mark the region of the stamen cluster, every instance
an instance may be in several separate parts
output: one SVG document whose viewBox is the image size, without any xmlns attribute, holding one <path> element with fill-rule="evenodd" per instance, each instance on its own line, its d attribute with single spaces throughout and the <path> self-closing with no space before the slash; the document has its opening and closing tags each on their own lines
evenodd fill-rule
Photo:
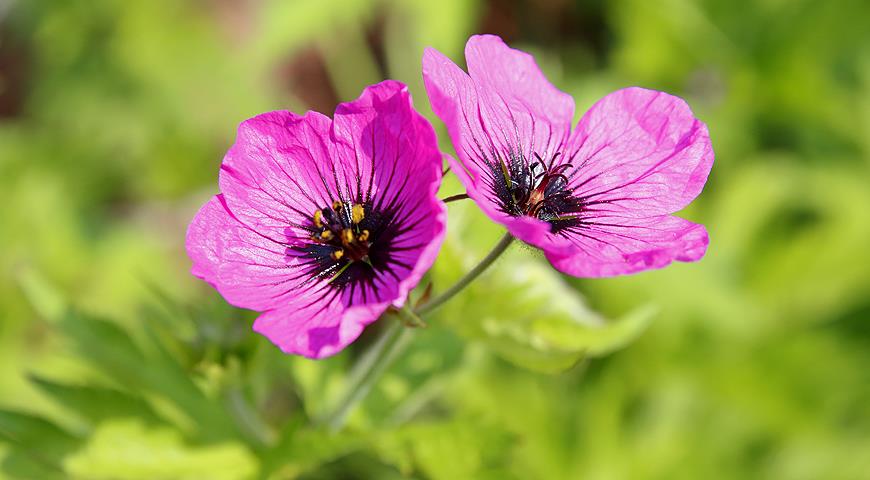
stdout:
<svg viewBox="0 0 870 480">
<path fill-rule="evenodd" d="M 498 181 L 495 189 L 504 211 L 515 216 L 528 215 L 551 223 L 555 230 L 567 227 L 579 221 L 578 215 L 583 211 L 583 202 L 574 196 L 568 185 L 569 180 L 565 173 L 571 167 L 571 163 L 555 164 L 560 153 L 556 153 L 547 163 L 535 152 L 535 162 L 529 162 L 521 155 L 513 156 L 508 165 L 500 158 L 498 162 Z"/>
<path fill-rule="evenodd" d="M 316 210 L 312 216 L 314 233 L 311 238 L 315 242 L 332 247 L 330 257 L 334 260 L 345 260 L 350 262 L 361 261 L 370 264 L 369 254 L 371 231 L 364 226 L 367 208 L 363 204 L 347 202 L 335 201 L 332 206 Z"/>
</svg>

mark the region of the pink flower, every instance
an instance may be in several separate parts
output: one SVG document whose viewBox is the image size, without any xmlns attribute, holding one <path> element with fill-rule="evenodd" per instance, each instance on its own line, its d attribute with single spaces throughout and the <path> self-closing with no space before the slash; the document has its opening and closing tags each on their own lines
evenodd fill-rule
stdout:
<svg viewBox="0 0 870 480">
<path fill-rule="evenodd" d="M 505 226 L 513 236 L 542 249 L 550 262 L 561 272 L 580 277 L 610 276 L 663 267 L 673 261 L 696 261 L 704 255 L 709 239 L 703 226 L 669 215 L 687 206 L 703 189 L 714 158 L 706 126 L 694 117 L 684 100 L 664 93 L 635 87 L 612 92 L 594 105 L 573 130 L 574 100 L 548 82 L 530 55 L 507 47 L 498 36 L 473 36 L 466 45 L 467 74 L 435 49 L 426 49 L 423 60 L 423 79 L 435 113 L 445 122 L 460 160 L 450 163 L 471 196 L 488 216 Z"/>
<path fill-rule="evenodd" d="M 220 168 L 220 193 L 203 206 L 188 228 L 186 247 L 193 264 L 192 273 L 213 285 L 230 304 L 262 312 L 253 327 L 286 352 L 317 358 L 335 354 L 357 338 L 365 326 L 377 319 L 390 305 L 400 307 L 434 261 L 445 233 L 446 207 L 436 196 L 441 180 L 441 157 L 431 125 L 413 109 L 408 89 L 400 82 L 386 81 L 367 88 L 356 101 L 339 105 L 333 119 L 312 111 L 300 116 L 282 110 L 263 114 L 241 123 L 235 145 L 229 150 Z"/>
</svg>

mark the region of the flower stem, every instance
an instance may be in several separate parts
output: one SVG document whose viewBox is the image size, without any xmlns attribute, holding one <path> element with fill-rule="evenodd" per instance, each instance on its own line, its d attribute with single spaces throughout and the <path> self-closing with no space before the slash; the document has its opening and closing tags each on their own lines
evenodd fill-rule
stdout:
<svg viewBox="0 0 870 480">
<path fill-rule="evenodd" d="M 405 322 L 405 326 L 412 327 L 425 327 L 428 325 L 410 308 L 405 304 L 399 311 L 399 315 L 403 317 Z"/>
<path fill-rule="evenodd" d="M 412 333 L 412 329 L 404 327 L 401 321 L 396 318 L 387 328 L 373 345 L 362 356 L 349 374 L 349 384 L 344 396 L 333 413 L 328 420 L 328 425 L 331 430 L 338 431 L 344 424 L 347 417 L 352 410 L 368 393 L 394 359 L 404 348 Z"/>
<path fill-rule="evenodd" d="M 407 345 L 414 330 L 413 326 L 425 325 L 419 317 L 434 310 L 461 291 L 489 267 L 509 247 L 513 240 L 511 234 L 507 232 L 487 256 L 461 279 L 438 297 L 413 310 L 406 305 L 399 313 L 409 324 L 407 328 L 398 318 L 390 324 L 379 339 L 368 349 L 354 366 L 349 374 L 348 387 L 336 410 L 328 418 L 327 422 L 330 429 L 336 431 L 342 428 L 350 412 L 367 394 L 394 360 Z"/>
<path fill-rule="evenodd" d="M 504 253 L 513 241 L 513 237 L 510 233 L 506 233 L 499 242 L 482 261 L 446 291 L 434 299 L 415 309 L 416 313 L 420 315 L 433 311 L 458 293 L 485 271 L 500 255 Z"/>
</svg>

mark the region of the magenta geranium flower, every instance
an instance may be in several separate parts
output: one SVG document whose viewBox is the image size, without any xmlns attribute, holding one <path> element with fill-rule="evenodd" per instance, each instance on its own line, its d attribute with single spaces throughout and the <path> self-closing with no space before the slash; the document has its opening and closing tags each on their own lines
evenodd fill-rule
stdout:
<svg viewBox="0 0 870 480">
<path fill-rule="evenodd" d="M 574 276 L 597 277 L 631 273 L 664 266 L 675 260 L 692 262 L 703 257 L 709 240 L 704 227 L 671 215 L 691 202 L 703 189 L 714 159 L 706 125 L 694 117 L 684 100 L 661 92 L 631 87 L 607 95 L 590 109 L 572 132 L 574 99 L 550 85 L 530 55 L 507 47 L 497 36 L 473 36 L 466 45 L 467 74 L 435 49 L 426 49 L 423 60 L 423 77 L 434 112 L 445 122 L 461 162 L 450 161 L 469 194 L 489 217 L 506 226 L 512 235 L 541 249 L 558 270 Z"/>
<path fill-rule="evenodd" d="M 284 111 L 263 114 L 241 123 L 236 141 L 223 160 L 220 173 L 220 193 L 204 205 L 189 226 L 186 247 L 193 264 L 192 273 L 213 285 L 230 304 L 262 312 L 253 327 L 286 352 L 318 358 L 336 353 L 357 338 L 366 325 L 376 320 L 390 305 L 400 307 L 434 261 L 445 232 L 446 208 L 435 196 L 441 181 L 441 157 L 431 125 L 413 109 L 407 87 L 389 80 L 367 88 L 357 100 L 337 106 L 333 120 L 313 111 L 300 116 Z"/>
</svg>

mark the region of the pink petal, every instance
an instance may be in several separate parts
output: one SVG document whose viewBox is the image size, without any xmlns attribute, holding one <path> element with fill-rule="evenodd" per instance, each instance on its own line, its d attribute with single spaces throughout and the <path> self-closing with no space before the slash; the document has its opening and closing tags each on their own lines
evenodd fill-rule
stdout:
<svg viewBox="0 0 870 480">
<path fill-rule="evenodd" d="M 193 263 L 192 273 L 213 285 L 229 303 L 240 307 L 258 310 L 269 309 L 296 296 L 308 294 L 308 289 L 301 286 L 307 278 L 301 278 L 292 257 L 286 255 L 287 244 L 282 241 L 257 232 L 238 221 L 229 211 L 223 195 L 217 195 L 203 206 L 189 226 L 186 239 L 186 249 Z"/>
<path fill-rule="evenodd" d="M 553 86 L 544 75 L 530 54 L 509 47 L 496 35 L 474 35 L 467 42 L 465 52 L 469 74 L 475 83 L 482 98 L 493 110 L 495 115 L 515 120 L 521 143 L 528 143 L 531 151 L 547 159 L 569 134 L 573 120 L 575 105 L 572 97 Z M 512 132 L 515 128 L 512 121 L 507 130 Z"/>
<path fill-rule="evenodd" d="M 576 248 L 573 254 L 567 255 L 545 252 L 548 259 L 557 269 L 567 274 L 580 277 L 602 277 L 639 272 L 643 270 L 661 268 L 675 260 L 686 262 L 696 261 L 704 256 L 709 240 L 705 227 L 677 217 L 667 215 L 656 217 L 641 218 L 623 217 L 602 217 L 592 220 L 581 229 L 565 233 Z"/>
<path fill-rule="evenodd" d="M 348 307 L 346 295 L 330 288 L 325 282 L 304 283 L 307 277 L 299 277 L 300 271 L 289 263 L 283 252 L 284 246 L 258 234 L 231 216 L 221 196 L 217 196 L 204 205 L 189 227 L 186 246 L 194 265 L 192 273 L 213 285 L 229 303 L 237 306 L 266 312 L 255 321 L 254 329 L 268 338 L 285 352 L 317 358 L 335 354 L 358 337 L 364 326 L 376 320 L 391 303 L 387 301 Z"/>
<path fill-rule="evenodd" d="M 471 77 L 441 53 L 429 48 L 424 52 L 423 63 L 424 83 L 435 113 L 444 121 L 461 162 L 452 164 L 455 172 L 466 188 L 468 194 L 494 221 L 508 225 L 513 218 L 502 212 L 494 195 L 492 185 L 492 171 L 487 162 L 507 161 L 511 156 L 521 154 L 533 159 L 535 153 L 548 159 L 558 151 L 569 135 L 574 107 L 571 97 L 557 90 L 545 78 L 530 55 L 508 47 L 497 37 L 487 35 L 471 37 L 465 49 Z"/>
<path fill-rule="evenodd" d="M 401 234 L 391 241 L 393 256 L 392 273 L 397 282 L 386 282 L 374 292 L 376 298 L 390 297 L 398 307 L 434 262 L 446 231 L 446 206 L 437 198 L 442 168 L 441 155 L 432 125 L 412 108 L 412 101 L 406 86 L 398 82 L 388 80 L 367 88 L 356 101 L 339 105 L 335 112 L 334 133 L 339 154 L 348 159 L 345 164 L 353 166 L 361 181 L 353 189 L 364 199 L 376 197 L 375 205 L 393 211 L 396 221 L 405 226 Z"/>
<path fill-rule="evenodd" d="M 359 337 L 365 326 L 377 320 L 388 309 L 389 303 L 383 303 L 346 307 L 339 301 L 334 298 L 313 302 L 295 302 L 264 313 L 258 317 L 254 323 L 253 329 L 264 336 L 286 353 L 302 355 L 314 359 L 322 358 L 336 354 Z"/>
<path fill-rule="evenodd" d="M 481 120 L 477 115 L 478 101 L 476 89 L 470 77 L 445 56 L 433 49 L 427 48 L 424 53 L 423 62 L 423 77 L 430 102 L 435 112 L 446 125 L 461 163 L 451 161 L 451 167 L 465 186 L 468 194 L 494 220 L 501 223 L 510 217 L 498 210 L 491 189 L 484 183 L 489 170 L 483 161 L 491 157 L 492 152 L 497 152 L 495 145 L 489 140 L 490 136 Z"/>
<path fill-rule="evenodd" d="M 329 140 L 332 122 L 329 118 L 316 112 L 310 112 L 301 117 L 286 111 L 277 111 L 259 115 L 242 123 L 239 128 L 236 141 L 223 160 L 220 176 L 220 187 L 230 209 L 237 218 L 258 232 L 269 232 L 274 238 L 283 235 L 287 226 L 301 224 L 318 209 L 332 204 L 337 198 L 342 186 L 350 182 L 344 179 L 343 170 L 336 167 L 334 147 Z"/>
<path fill-rule="evenodd" d="M 591 208 L 598 212 L 637 217 L 668 214 L 681 210 L 701 192 L 712 166 L 714 156 L 706 125 L 695 118 L 687 104 L 681 99 L 661 92 L 634 87 L 617 91 L 605 97 L 594 105 L 579 122 L 565 157 L 573 166 L 567 173 L 577 196 L 586 197 Z"/>
</svg>

